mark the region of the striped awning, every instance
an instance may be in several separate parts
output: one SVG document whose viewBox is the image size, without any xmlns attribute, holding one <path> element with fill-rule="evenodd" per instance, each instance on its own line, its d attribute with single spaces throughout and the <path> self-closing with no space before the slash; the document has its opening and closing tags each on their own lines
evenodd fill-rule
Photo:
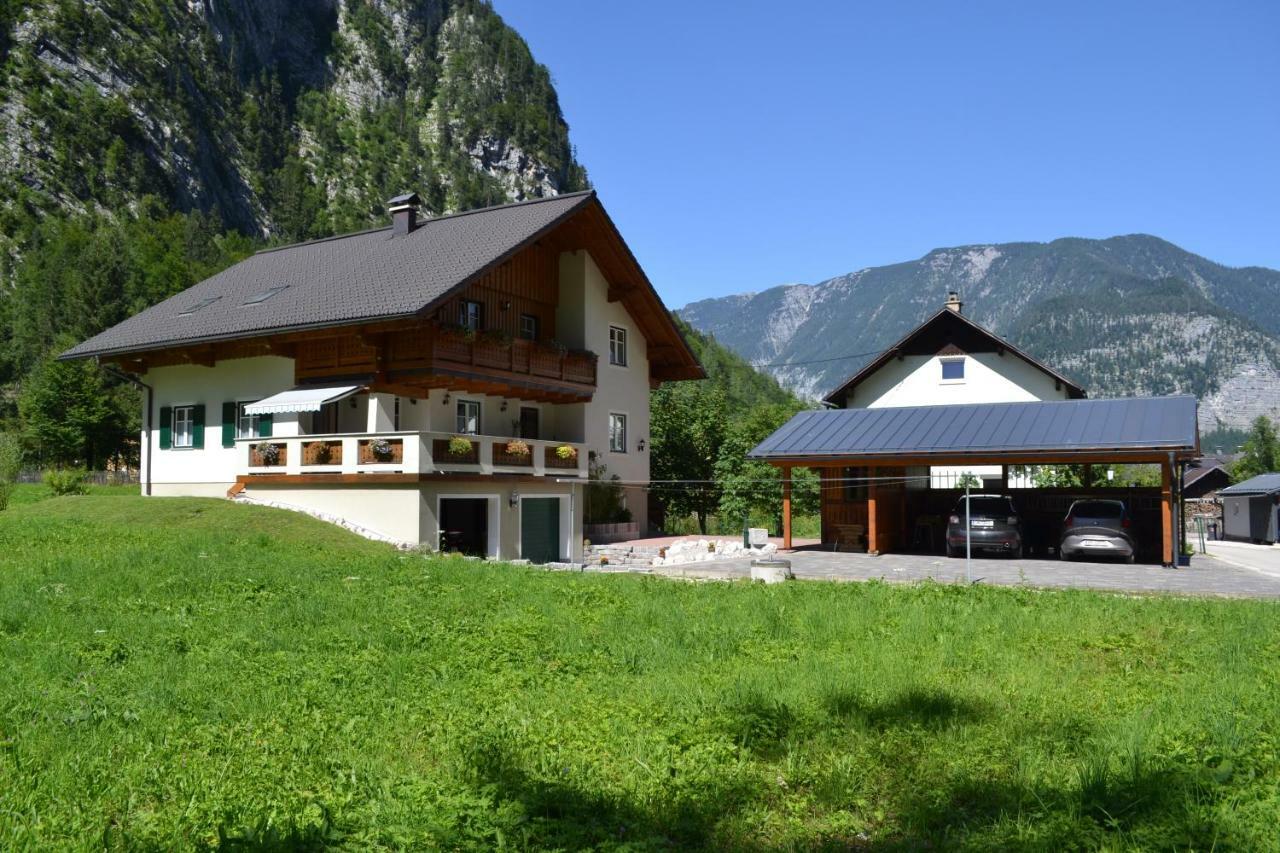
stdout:
<svg viewBox="0 0 1280 853">
<path fill-rule="evenodd" d="M 361 385 L 334 387 L 314 387 L 302 386 L 281 392 L 251 404 L 245 405 L 245 414 L 256 415 L 292 412 L 315 412 L 320 410 L 323 405 L 346 398 L 364 389 Z"/>
</svg>

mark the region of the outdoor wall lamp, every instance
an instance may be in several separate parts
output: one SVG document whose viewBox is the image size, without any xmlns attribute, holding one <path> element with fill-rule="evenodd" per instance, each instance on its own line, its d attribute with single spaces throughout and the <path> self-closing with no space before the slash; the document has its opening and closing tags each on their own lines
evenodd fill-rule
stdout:
<svg viewBox="0 0 1280 853">
<path fill-rule="evenodd" d="M 637 444 L 637 448 L 639 452 L 645 452 L 647 444 L 645 438 L 640 438 Z"/>
<path fill-rule="evenodd" d="M 447 390 L 443 398 L 443 404 L 447 406 L 450 401 L 450 394 Z"/>
<path fill-rule="evenodd" d="M 520 498 L 519 491 L 513 490 L 509 497 L 509 506 L 514 509 L 518 507 Z"/>
<path fill-rule="evenodd" d="M 508 408 L 508 401 L 505 399 L 503 399 L 500 406 L 500 412 L 506 412 Z"/>
</svg>

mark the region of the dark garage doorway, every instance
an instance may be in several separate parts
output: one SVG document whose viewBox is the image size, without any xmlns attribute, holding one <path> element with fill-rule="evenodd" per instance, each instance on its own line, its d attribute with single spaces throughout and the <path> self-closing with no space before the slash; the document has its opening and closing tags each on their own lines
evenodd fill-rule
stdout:
<svg viewBox="0 0 1280 853">
<path fill-rule="evenodd" d="M 555 562 L 561 560 L 560 523 L 560 498 L 522 498 L 521 503 L 521 557 L 535 563 Z"/>
<path fill-rule="evenodd" d="M 488 535 L 488 498 L 441 498 L 440 503 L 440 547 L 442 551 L 455 552 L 482 557 L 487 555 Z"/>
</svg>

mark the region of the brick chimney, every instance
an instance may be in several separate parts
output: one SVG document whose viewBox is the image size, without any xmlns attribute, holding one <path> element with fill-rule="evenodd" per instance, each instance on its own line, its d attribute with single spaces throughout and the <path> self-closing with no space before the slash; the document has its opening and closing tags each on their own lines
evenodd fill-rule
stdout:
<svg viewBox="0 0 1280 853">
<path fill-rule="evenodd" d="M 947 300 L 945 303 L 945 307 L 957 313 L 962 313 L 963 303 L 960 298 L 959 293 L 955 291 L 950 291 L 947 296 Z"/>
<path fill-rule="evenodd" d="M 410 192 L 395 197 L 388 201 L 388 210 L 392 218 L 393 236 L 405 236 L 417 227 L 417 208 L 419 200 L 418 194 Z"/>
</svg>

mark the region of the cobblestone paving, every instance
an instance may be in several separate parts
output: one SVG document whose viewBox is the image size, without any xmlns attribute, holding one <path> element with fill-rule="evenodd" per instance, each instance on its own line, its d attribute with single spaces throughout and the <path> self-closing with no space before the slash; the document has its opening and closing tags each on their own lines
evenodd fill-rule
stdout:
<svg viewBox="0 0 1280 853">
<path fill-rule="evenodd" d="M 1191 595 L 1280 598 L 1280 577 L 1233 565 L 1206 555 L 1197 555 L 1189 568 L 1167 569 L 1157 565 L 1075 562 L 1033 559 L 973 559 L 970 572 L 974 582 L 1006 586 L 1065 587 L 1130 592 L 1162 592 Z M 890 554 L 876 557 L 860 554 L 803 550 L 781 556 L 791 561 L 796 578 L 805 580 L 918 582 L 927 579 L 945 583 L 965 583 L 965 560 L 931 556 Z M 750 577 L 750 560 L 737 560 L 640 569 L 632 568 L 625 570 L 672 577 L 703 579 L 736 579 Z M 601 571 L 595 566 L 586 571 Z"/>
</svg>

